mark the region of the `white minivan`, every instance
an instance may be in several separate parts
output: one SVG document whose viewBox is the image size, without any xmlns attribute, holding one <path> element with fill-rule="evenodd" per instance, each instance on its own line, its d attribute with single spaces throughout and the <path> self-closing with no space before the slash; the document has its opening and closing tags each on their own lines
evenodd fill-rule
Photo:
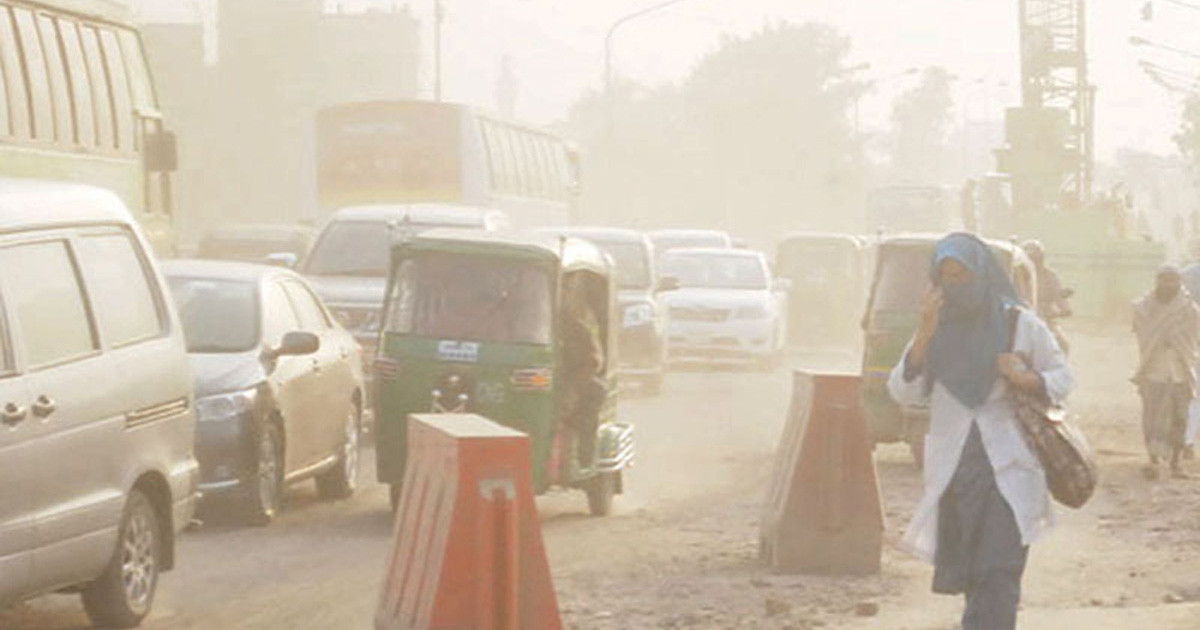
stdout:
<svg viewBox="0 0 1200 630">
<path fill-rule="evenodd" d="M 80 592 L 91 620 L 99 627 L 135 627 L 150 610 L 160 572 L 173 568 L 176 534 L 190 521 L 196 500 L 198 469 L 193 453 L 192 385 L 183 334 L 173 307 L 140 230 L 117 197 L 103 190 L 70 184 L 0 179 L 0 484 L 0 606 L 52 591 Z"/>
</svg>

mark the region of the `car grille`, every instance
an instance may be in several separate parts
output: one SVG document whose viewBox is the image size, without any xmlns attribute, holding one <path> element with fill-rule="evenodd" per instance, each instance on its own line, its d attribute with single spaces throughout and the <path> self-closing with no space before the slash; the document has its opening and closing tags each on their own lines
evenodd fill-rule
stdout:
<svg viewBox="0 0 1200 630">
<path fill-rule="evenodd" d="M 692 307 L 672 307 L 670 310 L 670 316 L 673 320 L 680 321 L 719 322 L 726 321 L 729 317 L 729 310 L 716 308 Z"/>
</svg>

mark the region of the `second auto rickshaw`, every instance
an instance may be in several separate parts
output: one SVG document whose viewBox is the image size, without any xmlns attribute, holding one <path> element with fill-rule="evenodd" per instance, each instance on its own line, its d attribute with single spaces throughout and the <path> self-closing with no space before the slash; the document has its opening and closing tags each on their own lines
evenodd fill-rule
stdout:
<svg viewBox="0 0 1200 630">
<path fill-rule="evenodd" d="M 391 485 L 394 508 L 403 479 L 407 453 L 406 419 L 412 413 L 472 412 L 528 434 L 532 444 L 532 470 L 536 493 L 555 486 L 585 490 L 592 515 L 608 514 L 614 494 L 622 493 L 622 473 L 632 463 L 634 452 L 633 426 L 617 422 L 616 341 L 619 323 L 612 262 L 601 250 L 586 241 L 549 235 L 494 233 L 460 230 L 435 230 L 397 244 L 393 249 L 377 365 L 377 474 L 380 481 Z"/>
</svg>

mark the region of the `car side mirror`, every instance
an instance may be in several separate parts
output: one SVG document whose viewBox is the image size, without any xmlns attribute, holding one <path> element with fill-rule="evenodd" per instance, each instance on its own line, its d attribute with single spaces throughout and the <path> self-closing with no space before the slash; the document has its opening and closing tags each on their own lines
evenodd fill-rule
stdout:
<svg viewBox="0 0 1200 630">
<path fill-rule="evenodd" d="M 285 356 L 301 356 L 316 353 L 320 348 L 320 338 L 311 332 L 295 331 L 285 334 L 279 346 L 269 352 L 270 358 L 277 358 Z"/>
<path fill-rule="evenodd" d="M 272 253 L 266 256 L 265 261 L 268 265 L 293 269 L 298 265 L 298 257 L 295 253 L 289 252 L 279 252 L 277 253 Z"/>
<path fill-rule="evenodd" d="M 678 290 L 681 286 L 678 278 L 674 276 L 663 276 L 658 279 L 657 284 L 655 288 L 655 292 L 660 293 L 670 292 Z"/>
<path fill-rule="evenodd" d="M 150 172 L 175 172 L 178 168 L 178 146 L 176 134 L 168 131 L 160 131 L 147 134 L 144 138 L 144 157 L 146 170 Z"/>
</svg>

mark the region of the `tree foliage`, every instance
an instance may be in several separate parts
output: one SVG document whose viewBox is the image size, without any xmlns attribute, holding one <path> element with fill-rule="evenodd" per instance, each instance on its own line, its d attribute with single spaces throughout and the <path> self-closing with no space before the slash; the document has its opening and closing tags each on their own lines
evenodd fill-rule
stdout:
<svg viewBox="0 0 1200 630">
<path fill-rule="evenodd" d="M 615 83 L 610 94 L 591 93 L 578 100 L 568 121 L 569 133 L 582 141 L 585 159 L 584 219 L 592 222 L 627 223 L 644 227 L 684 225 L 721 227 L 764 238 L 784 230 L 845 221 L 846 210 L 860 206 L 860 151 L 847 114 L 864 86 L 850 79 L 845 69 L 850 41 L 826 25 L 780 23 L 764 27 L 747 37 L 726 37 L 681 83 L 647 89 L 622 80 Z"/>
</svg>

